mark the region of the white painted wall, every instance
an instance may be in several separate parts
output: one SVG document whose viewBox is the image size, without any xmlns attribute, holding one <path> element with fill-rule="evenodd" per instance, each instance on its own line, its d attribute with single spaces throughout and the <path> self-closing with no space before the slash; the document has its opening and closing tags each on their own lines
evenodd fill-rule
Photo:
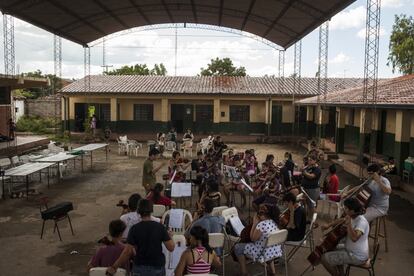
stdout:
<svg viewBox="0 0 414 276">
<path fill-rule="evenodd" d="M 21 116 L 22 117 L 25 113 L 25 105 L 24 100 L 16 100 L 14 101 L 15 111 L 15 122 L 17 122 Z"/>
</svg>

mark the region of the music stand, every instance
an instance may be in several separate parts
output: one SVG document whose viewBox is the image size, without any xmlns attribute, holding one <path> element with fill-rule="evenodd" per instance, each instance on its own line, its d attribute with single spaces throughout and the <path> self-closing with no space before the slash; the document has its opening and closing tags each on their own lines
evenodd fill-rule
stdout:
<svg viewBox="0 0 414 276">
<path fill-rule="evenodd" d="M 241 178 L 241 182 L 244 186 L 249 191 L 248 196 L 248 220 L 250 223 L 251 215 L 251 193 L 253 193 L 254 192 L 251 186 L 247 184 L 247 183 L 244 178 Z"/>
</svg>

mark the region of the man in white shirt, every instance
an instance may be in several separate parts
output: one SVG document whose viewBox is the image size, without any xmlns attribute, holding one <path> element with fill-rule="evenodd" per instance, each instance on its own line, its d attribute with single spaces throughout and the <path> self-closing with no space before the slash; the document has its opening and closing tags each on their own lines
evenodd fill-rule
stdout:
<svg viewBox="0 0 414 276">
<path fill-rule="evenodd" d="M 373 177 L 368 187 L 372 190 L 372 195 L 364 216 L 367 220 L 369 222 L 373 221 L 375 218 L 383 216 L 387 214 L 389 207 L 389 196 L 392 192 L 391 185 L 388 179 L 380 175 L 379 176 L 380 166 L 377 164 L 371 164 L 367 169 L 368 175 Z"/>
<path fill-rule="evenodd" d="M 139 214 L 137 209 L 138 203 L 141 199 L 141 197 L 139 194 L 135 193 L 130 196 L 128 200 L 128 204 L 129 212 L 125 214 L 120 217 L 120 220 L 124 222 L 126 226 L 126 228 L 123 233 L 121 237 L 125 240 L 127 238 L 130 228 L 134 225 L 138 223 L 142 220 L 140 215 Z M 155 217 L 151 216 L 151 220 L 156 222 L 160 222 L 160 219 Z"/>
<path fill-rule="evenodd" d="M 363 208 L 357 199 L 353 198 L 348 198 L 344 203 L 346 216 L 345 219 L 345 224 L 347 228 L 347 235 L 345 241 L 345 248 L 333 251 L 327 252 L 323 254 L 321 262 L 327 271 L 332 275 L 344 275 L 344 265 L 348 264 L 359 265 L 363 264 L 369 259 L 369 247 L 368 243 L 369 229 L 369 223 L 362 214 Z"/>
</svg>

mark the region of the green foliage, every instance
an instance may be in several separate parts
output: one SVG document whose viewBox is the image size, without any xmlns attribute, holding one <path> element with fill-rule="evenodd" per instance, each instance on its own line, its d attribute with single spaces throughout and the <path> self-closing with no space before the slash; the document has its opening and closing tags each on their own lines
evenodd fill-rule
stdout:
<svg viewBox="0 0 414 276">
<path fill-rule="evenodd" d="M 402 14 L 401 16 L 396 15 L 395 20 L 390 38 L 389 49 L 388 61 L 387 65 L 392 65 L 392 70 L 394 73 L 396 69 L 405 75 L 412 74 L 414 73 L 414 20 L 412 16 L 407 17 L 407 16 Z"/>
<path fill-rule="evenodd" d="M 136 64 L 132 66 L 130 66 L 126 65 L 121 67 L 122 68 L 112 70 L 105 73 L 107 75 L 160 75 L 164 76 L 168 73 L 165 67 L 162 63 L 158 64 L 155 64 L 153 69 L 149 69 L 146 64 Z"/>
<path fill-rule="evenodd" d="M 24 77 L 41 78 L 45 78 L 49 79 L 50 83 L 46 88 L 42 87 L 43 88 L 39 88 L 33 87 L 35 88 L 20 89 L 19 88 L 20 92 L 15 92 L 18 93 L 14 95 L 19 95 L 19 93 L 27 98 L 31 99 L 35 99 L 44 96 L 54 94 L 54 91 L 58 91 L 61 87 L 61 80 L 57 77 L 52 74 L 43 74 L 38 68 L 36 71 L 23 73 L 21 75 Z"/>
<path fill-rule="evenodd" d="M 16 124 L 17 131 L 26 132 L 31 132 L 37 134 L 47 134 L 54 133 L 55 128 L 58 127 L 58 120 L 52 118 L 32 117 L 26 116 L 24 116 L 20 118 Z"/>
<path fill-rule="evenodd" d="M 206 69 L 202 68 L 201 69 L 200 75 L 203 76 L 246 76 L 246 71 L 245 67 L 238 67 L 238 68 L 234 66 L 232 61 L 230 58 L 226 58 L 220 59 L 218 57 L 215 59 L 211 59 L 211 60 L 210 64 L 208 64 Z"/>
</svg>

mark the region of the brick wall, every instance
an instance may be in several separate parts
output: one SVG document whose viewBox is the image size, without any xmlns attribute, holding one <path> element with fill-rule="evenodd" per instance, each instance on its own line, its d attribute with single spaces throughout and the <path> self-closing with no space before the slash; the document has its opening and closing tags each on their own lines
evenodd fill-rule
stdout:
<svg viewBox="0 0 414 276">
<path fill-rule="evenodd" d="M 56 117 L 60 118 L 61 114 L 61 101 L 59 97 L 46 97 L 42 98 L 26 100 L 25 113 L 25 115 L 29 116 L 52 117 Z"/>
<path fill-rule="evenodd" d="M 9 134 L 9 128 L 8 121 L 11 116 L 10 113 L 10 105 L 0 105 L 0 134 L 3 135 L 8 136 Z"/>
</svg>

